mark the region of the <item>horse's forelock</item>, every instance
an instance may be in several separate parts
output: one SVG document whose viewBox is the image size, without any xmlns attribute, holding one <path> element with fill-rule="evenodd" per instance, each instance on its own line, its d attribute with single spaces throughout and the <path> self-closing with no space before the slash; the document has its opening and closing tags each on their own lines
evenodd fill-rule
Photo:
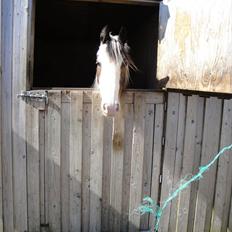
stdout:
<svg viewBox="0 0 232 232">
<path fill-rule="evenodd" d="M 122 42 L 118 39 L 120 38 L 116 36 L 117 37 L 111 37 L 111 39 L 106 43 L 107 45 L 106 49 L 111 60 L 116 63 L 121 62 L 121 68 L 120 87 L 120 93 L 126 88 L 129 82 L 129 70 L 131 67 L 134 71 L 136 68 L 129 54 L 129 48 L 128 44 L 125 43 L 123 46 Z"/>
<path fill-rule="evenodd" d="M 130 48 L 129 47 L 127 43 L 122 44 L 121 40 L 120 40 L 119 36 L 112 36 L 111 34 L 110 39 L 109 39 L 104 43 L 101 44 L 106 46 L 106 51 L 111 61 L 115 63 L 115 64 L 119 64 L 121 65 L 120 86 L 120 93 L 126 88 L 129 82 L 129 70 L 130 68 L 134 70 L 136 70 L 137 69 L 132 60 L 129 53 Z M 101 65 L 97 65 L 96 76 L 96 80 L 98 84 L 101 71 Z"/>
</svg>

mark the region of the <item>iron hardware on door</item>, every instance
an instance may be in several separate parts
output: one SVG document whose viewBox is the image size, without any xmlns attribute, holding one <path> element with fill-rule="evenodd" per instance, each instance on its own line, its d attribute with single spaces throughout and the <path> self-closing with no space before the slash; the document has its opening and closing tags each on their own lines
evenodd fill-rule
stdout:
<svg viewBox="0 0 232 232">
<path fill-rule="evenodd" d="M 35 99 L 33 100 L 42 102 L 44 101 L 47 106 L 48 102 L 48 95 L 47 91 L 38 91 L 32 90 L 34 91 L 23 91 L 19 94 L 16 96 L 22 98 L 23 100 L 30 99 L 30 100 Z"/>
</svg>

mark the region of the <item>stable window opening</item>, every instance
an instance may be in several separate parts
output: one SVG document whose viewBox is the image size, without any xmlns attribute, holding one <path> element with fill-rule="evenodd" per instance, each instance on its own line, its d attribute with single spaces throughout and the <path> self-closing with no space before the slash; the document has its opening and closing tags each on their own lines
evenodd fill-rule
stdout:
<svg viewBox="0 0 232 232">
<path fill-rule="evenodd" d="M 108 25 L 111 29 L 112 33 L 118 33 L 122 25 L 127 31 L 127 36 L 128 42 L 131 48 L 131 56 L 139 70 L 135 72 L 131 71 L 131 80 L 128 88 L 141 89 L 155 89 L 156 85 L 157 42 L 158 40 L 158 26 L 159 4 L 143 5 L 87 2 L 60 0 L 39 0 L 36 4 L 35 37 L 33 88 L 49 88 L 54 87 L 87 88 L 91 87 L 95 79 L 96 61 L 96 54 L 99 44 L 99 35 L 103 26 Z"/>
</svg>

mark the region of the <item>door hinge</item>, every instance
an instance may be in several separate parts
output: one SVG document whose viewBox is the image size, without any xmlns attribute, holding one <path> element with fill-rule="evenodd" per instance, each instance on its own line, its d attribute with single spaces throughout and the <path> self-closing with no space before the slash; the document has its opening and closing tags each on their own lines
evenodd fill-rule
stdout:
<svg viewBox="0 0 232 232">
<path fill-rule="evenodd" d="M 48 95 L 47 91 L 39 91 L 33 90 L 31 91 L 23 91 L 19 94 L 17 96 L 18 98 L 22 98 L 24 100 L 28 99 L 43 102 L 44 100 L 45 104 L 48 104 Z"/>
</svg>

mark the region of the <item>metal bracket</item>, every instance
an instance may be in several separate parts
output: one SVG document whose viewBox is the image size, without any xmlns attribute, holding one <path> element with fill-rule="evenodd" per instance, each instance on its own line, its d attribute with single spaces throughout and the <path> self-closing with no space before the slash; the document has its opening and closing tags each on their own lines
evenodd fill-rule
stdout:
<svg viewBox="0 0 232 232">
<path fill-rule="evenodd" d="M 39 91 L 33 90 L 31 91 L 23 91 L 19 94 L 16 96 L 19 98 L 21 98 L 25 100 L 25 99 L 30 98 L 28 99 L 33 99 L 37 101 L 44 101 L 46 105 L 47 103 L 48 105 L 48 95 L 47 91 Z"/>
</svg>

